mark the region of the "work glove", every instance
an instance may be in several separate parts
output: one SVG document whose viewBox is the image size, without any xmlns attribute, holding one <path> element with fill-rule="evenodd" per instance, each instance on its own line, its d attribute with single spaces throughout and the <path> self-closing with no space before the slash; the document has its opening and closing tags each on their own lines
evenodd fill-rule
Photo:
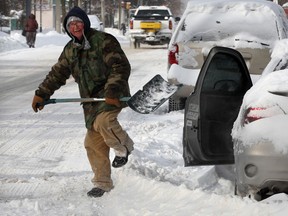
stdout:
<svg viewBox="0 0 288 216">
<path fill-rule="evenodd" d="M 32 107 L 33 109 L 37 114 L 38 110 L 41 110 L 45 107 L 43 106 L 39 106 L 39 104 L 44 102 L 44 99 L 42 97 L 35 95 L 32 102 Z"/>
<path fill-rule="evenodd" d="M 117 107 L 121 107 L 121 104 L 119 99 L 117 98 L 105 98 L 105 102 L 110 105 L 113 105 Z"/>
</svg>

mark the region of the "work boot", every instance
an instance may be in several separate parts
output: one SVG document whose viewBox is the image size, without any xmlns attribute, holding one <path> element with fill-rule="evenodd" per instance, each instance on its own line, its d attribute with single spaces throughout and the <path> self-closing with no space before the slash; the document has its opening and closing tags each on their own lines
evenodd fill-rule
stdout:
<svg viewBox="0 0 288 216">
<path fill-rule="evenodd" d="M 90 197 L 101 197 L 106 191 L 103 190 L 99 188 L 95 187 L 96 188 L 92 188 L 92 190 L 91 190 L 86 194 Z"/>
<path fill-rule="evenodd" d="M 125 157 L 115 156 L 114 161 L 113 159 L 112 165 L 114 168 L 118 168 L 124 166 L 128 161 L 128 157 L 130 153 L 127 148 L 128 147 L 124 146 L 126 149 L 126 155 Z"/>
</svg>

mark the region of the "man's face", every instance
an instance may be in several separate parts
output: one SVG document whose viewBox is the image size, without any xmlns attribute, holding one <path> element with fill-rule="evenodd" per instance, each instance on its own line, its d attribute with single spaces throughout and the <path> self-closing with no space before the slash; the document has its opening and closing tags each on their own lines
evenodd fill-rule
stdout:
<svg viewBox="0 0 288 216">
<path fill-rule="evenodd" d="M 79 40 L 81 40 L 83 36 L 84 27 L 84 23 L 80 21 L 73 21 L 69 23 L 69 32 L 75 37 Z"/>
</svg>

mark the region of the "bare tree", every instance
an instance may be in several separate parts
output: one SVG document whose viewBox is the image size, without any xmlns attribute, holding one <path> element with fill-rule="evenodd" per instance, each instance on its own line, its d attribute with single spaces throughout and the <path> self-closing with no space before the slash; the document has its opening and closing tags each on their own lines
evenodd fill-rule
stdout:
<svg viewBox="0 0 288 216">
<path fill-rule="evenodd" d="M 67 12 L 66 11 L 66 1 L 65 0 L 61 0 L 61 15 L 62 13 L 61 19 L 61 23 L 63 23 L 64 17 L 65 17 Z"/>
</svg>

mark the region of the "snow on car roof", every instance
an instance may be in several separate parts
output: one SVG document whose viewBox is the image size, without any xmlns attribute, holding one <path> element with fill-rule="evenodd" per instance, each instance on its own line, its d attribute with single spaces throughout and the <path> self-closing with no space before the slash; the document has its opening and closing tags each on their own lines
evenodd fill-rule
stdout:
<svg viewBox="0 0 288 216">
<path fill-rule="evenodd" d="M 167 10 L 169 8 L 165 6 L 140 6 L 137 8 L 143 10 L 148 9 L 146 10 L 155 9 L 163 9 Z"/>
<path fill-rule="evenodd" d="M 243 0 L 193 0 L 189 2 L 177 28 L 182 28 L 179 34 L 173 36 L 178 37 L 176 41 L 190 40 L 203 41 L 218 41 L 230 37 L 233 42 L 241 40 L 258 41 L 269 44 L 269 41 L 273 41 L 288 37 L 287 36 L 288 22 L 284 10 L 278 5 L 272 2 L 260 0 L 251 0 L 247 1 Z"/>
</svg>

